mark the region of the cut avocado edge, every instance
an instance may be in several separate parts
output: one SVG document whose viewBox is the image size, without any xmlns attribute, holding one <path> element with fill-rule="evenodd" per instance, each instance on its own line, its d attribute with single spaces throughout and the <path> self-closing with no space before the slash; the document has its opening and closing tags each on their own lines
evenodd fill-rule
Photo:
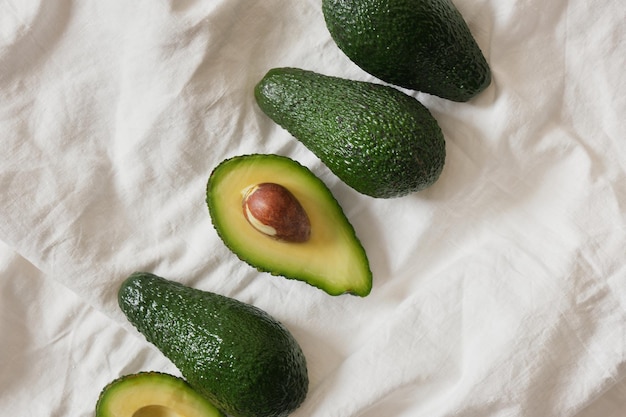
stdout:
<svg viewBox="0 0 626 417">
<path fill-rule="evenodd" d="M 183 417 L 226 417 L 221 411 L 205 398 L 197 392 L 183 379 L 170 374 L 154 371 L 146 371 L 133 374 L 124 375 L 107 384 L 100 393 L 96 406 L 96 417 Z"/>
<path fill-rule="evenodd" d="M 354 228 L 345 215 L 342 208 L 325 183 L 306 167 L 293 159 L 275 154 L 248 154 L 227 158 L 214 168 L 207 183 L 206 200 L 212 223 L 220 239 L 238 258 L 261 272 L 307 283 L 333 296 L 348 294 L 364 297 L 370 293 L 372 288 L 372 274 L 366 252 L 357 236 Z M 290 243 L 277 241 L 252 228 L 246 220 L 241 207 L 241 190 L 260 182 L 273 182 L 281 184 L 290 190 L 302 205 L 310 218 L 312 227 L 310 240 L 304 243 Z"/>
</svg>

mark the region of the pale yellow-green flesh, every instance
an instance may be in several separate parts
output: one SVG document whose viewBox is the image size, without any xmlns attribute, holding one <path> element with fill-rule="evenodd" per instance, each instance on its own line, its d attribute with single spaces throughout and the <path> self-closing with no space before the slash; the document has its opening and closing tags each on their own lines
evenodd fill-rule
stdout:
<svg viewBox="0 0 626 417">
<path fill-rule="evenodd" d="M 221 412 L 181 380 L 166 374 L 146 374 L 132 375 L 114 382 L 103 393 L 97 408 L 97 417 L 224 417 Z"/>
<path fill-rule="evenodd" d="M 258 163 L 249 163 L 223 173 L 219 172 L 219 177 L 210 189 L 211 193 L 214 223 L 226 244 L 244 260 L 259 269 L 294 279 L 303 280 L 332 294 L 352 293 L 365 296 L 371 290 L 371 273 L 363 248 L 356 238 L 352 227 L 334 198 L 328 196 L 329 192 L 319 179 L 304 167 L 297 169 L 287 161 L 267 161 L 259 160 Z M 311 224 L 311 237 L 306 243 L 293 243 L 278 241 L 253 228 L 245 218 L 242 208 L 242 199 L 247 187 L 264 182 L 277 183 L 287 188 L 299 201 L 309 217 Z"/>
</svg>

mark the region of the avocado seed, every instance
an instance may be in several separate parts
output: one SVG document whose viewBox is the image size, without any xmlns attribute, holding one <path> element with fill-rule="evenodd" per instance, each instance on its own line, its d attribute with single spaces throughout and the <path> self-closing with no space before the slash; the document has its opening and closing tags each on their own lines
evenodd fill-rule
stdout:
<svg viewBox="0 0 626 417">
<path fill-rule="evenodd" d="M 310 221 L 303 207 L 294 195 L 284 186 L 274 183 L 261 183 L 247 188 L 243 193 L 242 207 L 244 215 L 253 228 L 264 234 L 277 240 L 294 243 L 306 242 L 310 237 L 311 228 Z"/>
</svg>

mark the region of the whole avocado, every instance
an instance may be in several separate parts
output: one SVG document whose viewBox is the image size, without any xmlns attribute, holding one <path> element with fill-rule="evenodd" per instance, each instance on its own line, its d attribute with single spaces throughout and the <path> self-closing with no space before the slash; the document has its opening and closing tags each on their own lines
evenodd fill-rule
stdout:
<svg viewBox="0 0 626 417">
<path fill-rule="evenodd" d="M 260 108 L 275 122 L 289 132 L 315 154 L 338 177 L 360 193 L 377 198 L 400 197 L 423 189 L 433 184 L 442 172 L 445 160 L 445 143 L 443 134 L 438 123 L 426 107 L 416 99 L 391 86 L 330 76 L 297 68 L 274 68 L 269 71 L 255 87 L 255 97 Z"/>
<path fill-rule="evenodd" d="M 130 275 L 122 284 L 118 293 L 118 303 L 130 322 L 153 344 L 176 365 L 192 388 L 229 415 L 236 417 L 285 417 L 297 408 L 304 400 L 308 390 L 308 378 L 305 358 L 298 343 L 284 326 L 261 309 L 225 296 L 188 287 L 146 272 L 137 272 Z"/>
<path fill-rule="evenodd" d="M 491 72 L 488 64 L 462 16 L 451 0 L 322 0 L 322 9 L 327 28 L 336 44 L 353 62 L 372 75 L 386 82 L 408 89 L 424 92 L 454 101 L 465 102 L 484 90 L 491 83 Z"/>
</svg>

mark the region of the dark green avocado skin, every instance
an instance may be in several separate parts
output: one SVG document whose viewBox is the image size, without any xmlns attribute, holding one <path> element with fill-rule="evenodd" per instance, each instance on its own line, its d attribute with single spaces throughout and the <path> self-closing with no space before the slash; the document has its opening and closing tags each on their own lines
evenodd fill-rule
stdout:
<svg viewBox="0 0 626 417">
<path fill-rule="evenodd" d="M 466 102 L 487 88 L 491 81 L 491 72 L 488 64 L 461 14 L 451 0 L 322 0 L 322 9 L 327 28 L 338 47 L 355 63 L 367 72 L 383 81 L 408 89 L 424 92 L 454 101 Z"/>
<path fill-rule="evenodd" d="M 225 296 L 192 288 L 145 272 L 137 272 L 130 275 L 121 285 L 118 295 L 119 306 L 133 325 L 153 344 L 176 365 L 191 386 L 219 408 L 234 417 L 284 417 L 291 413 L 303 402 L 308 390 L 308 378 L 305 358 L 299 344 L 285 327 L 261 309 Z"/>
<path fill-rule="evenodd" d="M 385 85 L 330 76 L 297 68 L 273 68 L 255 86 L 255 98 L 260 108 L 275 122 L 289 132 L 315 154 L 336 175 L 348 185 L 363 194 L 377 198 L 400 197 L 426 188 L 434 183 L 442 172 L 445 160 L 445 141 L 439 125 L 428 109 L 417 100 L 395 88 Z"/>
</svg>

